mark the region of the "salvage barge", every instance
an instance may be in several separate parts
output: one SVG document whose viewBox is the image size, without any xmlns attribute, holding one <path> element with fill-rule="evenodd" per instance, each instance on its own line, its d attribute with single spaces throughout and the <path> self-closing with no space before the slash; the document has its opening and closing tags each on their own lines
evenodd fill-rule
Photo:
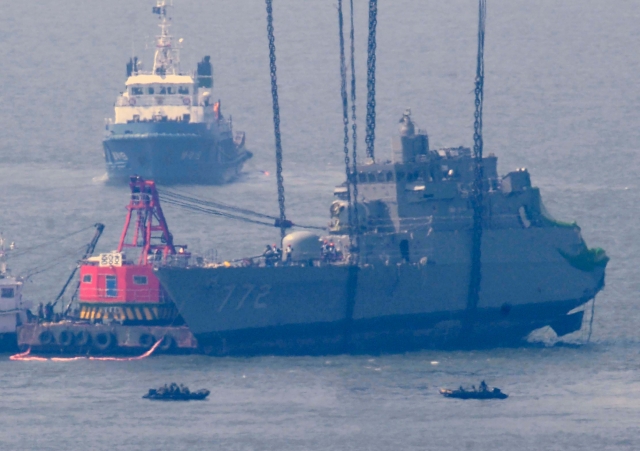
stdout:
<svg viewBox="0 0 640 451">
<path fill-rule="evenodd" d="M 187 266 L 190 256 L 186 246 L 174 244 L 162 211 L 157 190 L 154 182 L 135 176 L 130 179 L 131 196 L 124 228 L 117 250 L 84 259 L 80 264 L 77 302 L 72 310 L 71 302 L 64 311 L 62 321 L 32 322 L 24 325 L 18 329 L 18 343 L 21 349 L 31 348 L 35 352 L 47 352 L 81 354 L 86 353 L 139 353 L 149 349 L 160 339 L 159 352 L 191 352 L 197 348 L 197 342 L 183 321 L 174 304 L 153 273 L 154 266 L 170 263 L 180 266 Z"/>
</svg>

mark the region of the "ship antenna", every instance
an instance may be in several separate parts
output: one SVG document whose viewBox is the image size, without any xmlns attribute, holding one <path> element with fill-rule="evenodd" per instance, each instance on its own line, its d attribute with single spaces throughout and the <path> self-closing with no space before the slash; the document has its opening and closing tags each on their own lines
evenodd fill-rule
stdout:
<svg viewBox="0 0 640 451">
<path fill-rule="evenodd" d="M 160 34 L 156 36 L 156 49 L 152 73 L 163 76 L 167 74 L 177 75 L 179 72 L 179 56 L 178 49 L 173 46 L 173 38 L 169 33 L 169 28 L 171 24 L 171 18 L 167 16 L 167 8 L 173 5 L 167 5 L 166 0 L 157 0 L 156 5 L 151 11 L 159 16 L 159 20 Z"/>
<path fill-rule="evenodd" d="M 478 48 L 477 57 L 477 65 L 475 83 L 474 145 L 473 152 L 474 178 L 471 196 L 471 203 L 473 210 L 473 221 L 471 251 L 471 268 L 466 313 L 462 329 L 462 338 L 466 338 L 472 331 L 479 299 L 482 278 L 481 263 L 481 253 L 483 226 L 483 181 L 484 177 L 483 170 L 483 147 L 482 124 L 484 69 L 484 49 L 486 6 L 486 0 L 479 0 Z"/>
</svg>

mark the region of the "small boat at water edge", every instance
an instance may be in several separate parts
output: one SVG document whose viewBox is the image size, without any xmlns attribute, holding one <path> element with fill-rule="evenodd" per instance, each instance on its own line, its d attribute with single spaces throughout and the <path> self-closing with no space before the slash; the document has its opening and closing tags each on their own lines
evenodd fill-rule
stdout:
<svg viewBox="0 0 640 451">
<path fill-rule="evenodd" d="M 185 386 L 181 384 L 180 386 L 172 382 L 169 386 L 165 385 L 157 389 L 149 389 L 148 393 L 141 397 L 145 399 L 175 401 L 204 400 L 210 394 L 210 390 L 202 389 L 192 392 Z"/>
<path fill-rule="evenodd" d="M 440 393 L 447 398 L 468 399 L 504 399 L 508 398 L 508 395 L 504 393 L 497 387 L 489 388 L 482 382 L 479 389 L 474 388 L 467 390 L 462 387 L 454 390 L 450 389 L 440 389 Z"/>
</svg>

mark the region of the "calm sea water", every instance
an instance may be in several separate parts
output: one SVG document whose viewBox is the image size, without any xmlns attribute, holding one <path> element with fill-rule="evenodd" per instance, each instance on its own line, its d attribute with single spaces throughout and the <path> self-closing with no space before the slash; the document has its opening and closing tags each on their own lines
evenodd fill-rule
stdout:
<svg viewBox="0 0 640 451">
<path fill-rule="evenodd" d="M 598 296 L 591 344 L 585 346 L 447 353 L 431 352 L 376 357 L 258 358 L 156 357 L 136 362 L 12 362 L 0 355 L 0 448 L 56 450 L 224 449 L 229 450 L 509 450 L 636 449 L 640 440 L 639 316 L 635 313 L 640 295 L 640 241 L 637 237 L 639 212 L 640 74 L 640 2 L 587 0 L 489 1 L 486 48 L 485 146 L 498 155 L 500 172 L 527 166 L 552 213 L 561 220 L 577 220 L 589 245 L 604 247 L 611 257 L 605 290 Z M 0 231 L 27 253 L 10 261 L 15 273 L 33 274 L 26 286 L 26 296 L 37 302 L 54 297 L 92 233 L 89 229 L 65 240 L 59 238 L 97 222 L 108 225 L 98 251 L 115 249 L 122 225 L 128 188 L 105 186 L 101 141 L 104 119 L 111 116 L 114 98 L 123 87 L 126 61 L 134 51 L 150 68 L 155 23 L 147 0 L 98 2 L 42 0 L 35 2 L 5 2 L 0 20 L 0 59 L 3 71 L 0 92 Z M 411 106 L 415 122 L 429 130 L 432 146 L 471 146 L 477 15 L 475 0 L 437 2 L 399 1 L 379 3 L 376 156 L 390 158 L 390 141 L 402 111 Z M 275 17 L 288 217 L 321 225 L 327 222 L 333 186 L 343 181 L 336 1 L 275 1 Z M 216 95 L 238 130 L 244 130 L 255 156 L 238 182 L 224 187 L 183 187 L 179 189 L 270 213 L 277 210 L 274 175 L 274 156 L 264 4 L 259 0 L 236 2 L 175 0 L 174 33 L 184 38 L 183 67 L 192 68 L 205 53 L 213 56 Z M 224 259 L 252 255 L 277 238 L 277 231 L 184 212 L 166 206 L 165 212 L 175 239 L 199 252 L 216 252 Z M 171 380 L 213 391 L 208 402 L 175 404 L 145 402 L 139 397 L 151 387 Z M 463 402 L 442 399 L 437 387 L 476 383 L 482 378 L 512 394 L 506 402 Z M 364 118 L 367 2 L 358 1 L 356 19 L 359 113 Z"/>
</svg>

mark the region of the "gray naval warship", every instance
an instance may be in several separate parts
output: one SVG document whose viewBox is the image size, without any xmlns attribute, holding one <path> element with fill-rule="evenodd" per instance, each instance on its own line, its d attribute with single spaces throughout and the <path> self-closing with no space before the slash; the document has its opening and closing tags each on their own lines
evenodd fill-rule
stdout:
<svg viewBox="0 0 640 451">
<path fill-rule="evenodd" d="M 468 303 L 472 261 L 474 161 L 469 147 L 430 149 L 427 133 L 416 129 L 408 110 L 401 119 L 399 136 L 392 140 L 393 162 L 358 165 L 356 173 L 361 200 L 351 209 L 346 199 L 347 185 L 337 187 L 330 209 L 331 220 L 327 234 L 322 236 L 307 232 L 294 232 L 284 237 L 282 258 L 249 259 L 239 264 L 181 268 L 166 266 L 155 271 L 205 352 L 216 355 L 303 354 L 399 352 L 427 348 L 474 348 L 521 345 L 531 331 L 550 325 L 559 337 L 581 329 L 584 307 L 603 287 L 608 258 L 602 249 L 587 247 L 577 224 L 555 221 L 544 208 L 539 188 L 532 186 L 529 172 L 522 168 L 499 177 L 495 154 L 483 156 L 482 188 L 484 209 L 481 254 L 482 277 L 476 306 Z M 358 215 L 358 246 L 350 244 L 353 222 L 348 215 Z"/>
<path fill-rule="evenodd" d="M 138 58 L 132 58 L 127 65 L 127 77 L 125 89 L 117 99 L 115 105 L 115 118 L 107 120 L 103 149 L 109 182 L 128 182 L 132 173 L 162 183 L 225 183 L 235 178 L 241 170 L 245 161 L 252 157 L 252 153 L 245 149 L 245 133 L 238 131 L 234 135 L 231 118 L 227 119 L 222 114 L 220 101 L 213 101 L 213 70 L 210 57 L 206 56 L 198 65 L 195 74 L 181 73 L 179 67 L 179 42 L 175 43 L 169 32 L 171 21 L 167 14 L 166 0 L 158 0 L 152 11 L 159 19 L 160 34 L 156 38 L 156 50 L 151 72 L 143 72 Z"/>
</svg>

